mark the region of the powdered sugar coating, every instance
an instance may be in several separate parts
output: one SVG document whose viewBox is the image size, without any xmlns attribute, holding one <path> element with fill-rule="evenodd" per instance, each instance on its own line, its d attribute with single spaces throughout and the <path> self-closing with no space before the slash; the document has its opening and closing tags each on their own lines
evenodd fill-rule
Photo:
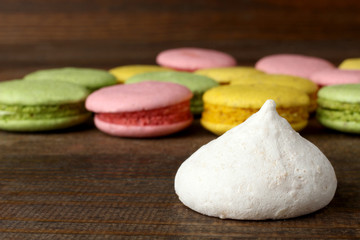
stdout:
<svg viewBox="0 0 360 240">
<path fill-rule="evenodd" d="M 221 67 L 231 67 L 236 65 L 236 62 L 235 58 L 228 54 L 220 51 L 208 49 L 198 48 L 177 48 L 163 51 L 158 54 L 156 61 L 159 65 L 170 68 L 183 71 L 194 71 L 199 69 Z"/>
<path fill-rule="evenodd" d="M 282 74 L 302 77 L 305 78 L 309 78 L 311 74 L 321 70 L 335 68 L 333 64 L 328 61 L 324 59 L 315 57 L 296 54 L 276 54 L 272 55 L 266 56 L 256 62 L 255 67 L 256 69 L 272 74 Z"/>
<path fill-rule="evenodd" d="M 230 130 L 218 138 L 203 146 L 185 161 L 178 170 L 175 179 L 175 190 L 181 201 L 190 208 L 203 214 L 215 217 L 248 220 L 281 219 L 294 217 L 310 213 L 322 208 L 330 202 L 336 191 L 337 181 L 333 167 L 324 154 L 314 145 L 294 131 L 286 120 L 277 114 L 274 101 L 268 100 L 263 106 L 260 111 L 248 118 L 245 122 Z"/>
</svg>

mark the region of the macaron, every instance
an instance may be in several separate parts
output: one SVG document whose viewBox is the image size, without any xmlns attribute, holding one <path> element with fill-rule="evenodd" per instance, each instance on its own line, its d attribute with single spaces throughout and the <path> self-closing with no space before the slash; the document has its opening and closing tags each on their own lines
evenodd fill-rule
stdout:
<svg viewBox="0 0 360 240">
<path fill-rule="evenodd" d="M 86 108 L 95 113 L 94 121 L 97 128 L 101 131 L 110 135 L 123 137 L 144 138 L 164 136 L 180 131 L 189 126 L 193 122 L 193 117 L 190 111 L 190 101 L 192 94 L 189 89 L 179 84 L 167 82 L 146 81 L 139 83 L 115 85 L 116 86 L 105 87 L 94 92 L 86 99 Z"/>
<path fill-rule="evenodd" d="M 59 68 L 39 70 L 31 73 L 25 76 L 23 80 L 37 80 L 58 81 L 62 81 L 74 83 L 87 88 L 91 91 L 93 91 L 102 87 L 113 85 L 117 83 L 115 76 L 111 74 L 104 70 L 98 69 L 86 68 L 66 67 L 64 68 Z"/>
<path fill-rule="evenodd" d="M 240 78 L 255 74 L 260 74 L 264 72 L 258 70 L 253 67 L 243 66 L 236 66 L 234 67 L 210 68 L 206 69 L 201 69 L 194 72 L 196 74 L 207 76 L 215 80 L 221 84 L 222 85 L 228 84 L 233 80 L 240 79 Z"/>
<path fill-rule="evenodd" d="M 320 89 L 318 93 L 318 100 L 317 119 L 322 125 L 331 129 L 337 130 L 342 132 L 355 133 L 360 134 L 360 84 L 341 84 L 337 85 L 326 86 Z"/>
<path fill-rule="evenodd" d="M 85 100 L 89 93 L 87 89 L 78 85 L 66 82 L 60 82 L 43 81 L 41 80 L 35 81 L 12 80 L 0 83 L 0 130 L 28 132 L 44 131 L 67 128 L 84 122 L 92 115 L 84 107 Z"/>
<path fill-rule="evenodd" d="M 258 111 L 265 102 L 266 100 L 271 99 L 276 102 L 278 113 L 290 123 L 294 130 L 299 131 L 306 127 L 308 121 L 309 115 L 308 109 L 310 101 L 308 95 L 303 92 L 296 89 L 283 86 L 274 86 L 259 84 L 250 85 L 225 85 L 210 89 L 205 93 L 203 98 L 204 102 L 204 110 L 200 121 L 203 127 L 212 132 L 218 135 L 220 135 L 243 122 L 254 113 Z"/>
<path fill-rule="evenodd" d="M 317 84 L 322 87 L 323 86 L 339 84 L 345 84 L 360 83 L 360 70 L 346 70 L 334 68 L 335 69 L 328 69 L 316 72 L 310 76 L 310 79 Z"/>
<path fill-rule="evenodd" d="M 109 72 L 116 77 L 118 82 L 120 83 L 124 83 L 127 79 L 137 74 L 148 72 L 156 72 L 167 71 L 171 71 L 171 69 L 163 67 L 156 65 L 123 65 L 125 66 L 121 66 L 110 69 Z"/>
<path fill-rule="evenodd" d="M 185 71 L 192 72 L 201 69 L 206 68 L 227 67 L 236 66 L 236 59 L 229 54 L 221 51 L 210 49 L 187 47 L 183 48 L 177 48 L 165 50 L 159 53 L 156 58 L 156 62 L 160 65 L 166 67 L 181 71 Z"/>
<path fill-rule="evenodd" d="M 311 74 L 315 72 L 327 69 L 335 68 L 335 66 L 330 62 L 324 59 L 316 57 L 297 54 L 276 54 L 272 55 L 266 56 L 258 60 L 255 65 L 255 68 L 261 71 L 272 74 L 282 74 L 302 77 L 305 78 L 309 78 Z"/>
<path fill-rule="evenodd" d="M 126 84 L 139 82 L 151 80 L 167 82 L 171 82 L 175 83 L 180 84 L 190 89 L 193 94 L 193 98 L 191 100 L 191 109 L 192 113 L 196 114 L 200 114 L 203 109 L 203 102 L 202 97 L 205 91 L 219 85 L 214 79 L 208 77 L 186 72 L 177 72 L 153 72 L 138 74 L 130 78 L 125 82 Z"/>
<path fill-rule="evenodd" d="M 229 83 L 234 85 L 239 84 L 266 84 L 284 86 L 294 88 L 301 91 L 305 92 L 309 97 L 310 101 L 309 110 L 311 112 L 315 111 L 317 106 L 317 94 L 318 86 L 313 82 L 311 80 L 300 77 L 292 76 L 288 75 L 274 74 L 252 74 L 252 75 L 241 77 L 243 78 L 234 79 Z"/>
<path fill-rule="evenodd" d="M 360 70 L 360 58 L 349 58 L 347 59 L 346 59 L 342 62 L 341 63 L 339 66 L 340 69 L 355 70 Z"/>
</svg>

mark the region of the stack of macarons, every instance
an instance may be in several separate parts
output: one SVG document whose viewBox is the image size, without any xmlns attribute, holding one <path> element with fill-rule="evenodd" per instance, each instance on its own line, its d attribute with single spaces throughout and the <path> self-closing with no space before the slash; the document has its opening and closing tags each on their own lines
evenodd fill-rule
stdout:
<svg viewBox="0 0 360 240">
<path fill-rule="evenodd" d="M 262 57 L 252 66 L 239 66 L 233 55 L 217 50 L 192 47 L 184 47 L 165 50 L 158 53 L 155 59 L 156 64 L 150 65 L 139 64 L 118 66 L 107 70 L 71 67 L 38 70 L 28 74 L 21 80 L 7 81 L 0 84 L 0 92 L 9 92 L 13 94 L 2 94 L 0 101 L 0 129 L 11 131 L 43 131 L 64 128 L 82 123 L 91 116 L 90 111 L 95 113 L 95 124 L 100 130 L 112 135 L 128 137 L 154 137 L 167 135 L 181 130 L 187 127 L 194 117 L 200 117 L 201 124 L 210 131 L 219 135 L 244 121 L 261 107 L 268 98 L 275 100 L 280 114 L 298 131 L 306 127 L 310 113 L 317 111 L 318 120 L 325 126 L 330 126 L 321 119 L 329 115 L 318 90 L 331 85 L 360 85 L 360 58 L 345 59 L 338 67 L 326 60 L 318 57 L 296 54 L 275 54 Z M 147 122 L 156 116 L 158 120 L 154 125 L 169 125 L 168 117 L 172 118 L 180 127 L 170 130 L 133 130 L 125 134 L 135 121 L 139 121 L 132 127 L 139 128 L 138 124 Z M 72 89 L 74 98 L 63 93 L 67 87 Z M 22 94 L 27 85 L 38 97 L 30 93 Z M 157 87 L 162 89 L 174 93 L 169 95 L 161 92 Z M 158 99 L 163 99 L 164 105 L 160 107 Z M 148 129 L 154 124 L 151 120 L 151 124 L 145 124 Z M 50 124 L 50 119 L 56 119 L 55 124 Z M 175 116 L 177 110 L 182 117 Z M 87 106 L 85 109 L 85 102 L 88 97 Z M 175 94 L 178 90 L 183 94 Z M 65 116 L 67 120 L 59 120 Z M 128 116 L 130 121 L 124 121 Z M 98 106 L 93 102 L 99 101 Z M 155 93 L 150 95 L 149 90 Z M 133 106 L 128 108 L 127 104 Z M 20 100 L 21 95 L 25 96 Z"/>
<path fill-rule="evenodd" d="M 193 114 L 201 114 L 203 107 L 202 96 L 205 91 L 219 84 L 216 81 L 208 77 L 197 75 L 190 72 L 207 67 L 230 67 L 236 64 L 235 58 L 228 54 L 217 50 L 198 48 L 180 48 L 163 51 L 159 53 L 156 59 L 157 65 L 130 65 L 115 67 L 107 71 L 98 69 L 72 67 L 44 69 L 29 73 L 20 80 L 9 81 L 0 84 L 0 91 L 4 92 L 0 101 L 0 129 L 11 131 L 40 131 L 51 130 L 69 127 L 83 122 L 91 116 L 90 112 L 95 112 L 95 124 L 101 130 L 113 135 L 129 137 L 153 137 L 167 135 L 183 129 L 192 122 Z M 137 121 L 134 128 L 145 123 L 146 128 L 142 128 L 125 133 L 119 130 L 119 124 L 126 126 L 127 132 L 130 125 Z M 108 100 L 93 96 L 103 95 L 107 91 L 112 92 L 107 96 Z M 120 107 L 110 103 L 114 99 L 123 103 Z M 99 101 L 100 105 L 106 103 L 105 110 L 93 103 Z M 136 75 L 140 75 L 128 82 L 126 81 Z M 151 74 L 144 75 L 145 79 L 139 79 L 142 74 Z M 24 94 L 25 89 L 32 90 Z M 86 110 L 85 105 L 86 98 L 88 106 Z M 126 105 L 132 106 L 128 110 Z M 122 84 L 126 82 L 129 87 Z M 90 100 L 95 98 L 103 100 Z"/>
<path fill-rule="evenodd" d="M 86 122 L 91 116 L 90 112 L 85 109 L 85 100 L 91 92 L 103 87 L 115 84 L 117 79 L 105 70 L 86 68 L 67 67 L 65 68 L 59 68 L 39 70 L 26 75 L 23 79 L 19 80 L 4 81 L 0 83 L 0 130 L 27 132 L 48 131 L 66 128 Z"/>
<path fill-rule="evenodd" d="M 359 133 L 358 127 L 360 120 L 358 117 L 359 100 L 360 92 L 358 85 L 360 84 L 360 58 L 354 58 L 344 59 L 338 67 L 325 59 L 316 57 L 297 54 L 273 54 L 260 59 L 255 63 L 255 68 L 266 73 L 275 74 L 285 74 L 309 79 L 319 87 L 320 91 L 316 94 L 318 106 L 317 109 L 317 118 L 322 125 L 339 131 L 348 132 L 354 132 Z"/>
</svg>

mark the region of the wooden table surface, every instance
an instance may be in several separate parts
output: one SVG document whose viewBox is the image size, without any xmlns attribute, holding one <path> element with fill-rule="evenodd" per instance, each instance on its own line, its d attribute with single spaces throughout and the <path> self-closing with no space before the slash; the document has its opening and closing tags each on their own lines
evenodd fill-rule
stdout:
<svg viewBox="0 0 360 240">
<path fill-rule="evenodd" d="M 90 120 L 86 124 L 65 130 L 41 133 L 15 133 L 0 131 L 0 239 L 207 239 L 268 238 L 333 239 L 360 238 L 360 136 L 337 132 L 321 127 L 313 115 L 308 126 L 300 134 L 319 147 L 333 164 L 338 180 L 338 188 L 334 198 L 328 206 L 314 213 L 293 219 L 274 221 L 246 221 L 222 220 L 198 214 L 181 204 L 174 191 L 174 176 L 181 163 L 200 147 L 217 137 L 200 126 L 198 117 L 187 130 L 167 137 L 152 139 L 132 139 L 112 137 L 98 131 Z M 360 2 L 356 0 L 332 1 L 328 0 L 310 1 L 265 0 L 247 1 L 194 0 L 190 1 L 133 0 L 129 1 L 102 0 L 84 1 L 0 0 L 0 81 L 18 78 L 36 69 L 67 66 L 96 67 L 106 69 L 123 64 L 154 64 L 155 55 L 163 49 L 185 46 L 207 47 L 225 51 L 235 56 L 240 65 L 253 65 L 257 59 L 267 54 L 287 52 L 298 53 L 323 57 L 337 64 L 347 57 L 360 57 Z"/>
</svg>

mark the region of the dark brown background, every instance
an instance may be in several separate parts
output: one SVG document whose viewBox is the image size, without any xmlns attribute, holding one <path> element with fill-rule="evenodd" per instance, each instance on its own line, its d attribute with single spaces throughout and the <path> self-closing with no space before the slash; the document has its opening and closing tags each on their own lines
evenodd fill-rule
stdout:
<svg viewBox="0 0 360 240">
<path fill-rule="evenodd" d="M 280 221 L 244 221 L 222 220 L 201 215 L 186 208 L 178 200 L 173 189 L 173 179 L 178 167 L 192 152 L 216 137 L 201 127 L 198 118 L 189 129 L 174 135 L 157 139 L 124 139 L 107 136 L 96 130 L 91 122 L 68 130 L 47 133 L 29 134 L 0 132 L 0 239 L 163 239 L 231 239 L 240 237 L 247 238 L 360 238 L 359 222 L 360 206 L 359 186 L 360 154 L 360 139 L 358 135 L 345 134 L 325 129 L 312 117 L 309 125 L 301 134 L 319 147 L 326 155 L 334 166 L 339 182 L 337 193 L 329 206 L 315 213 L 298 218 Z M 336 64 L 349 57 L 360 57 L 360 2 L 356 0 L 331 1 L 327 0 L 298 1 L 278 0 L 238 1 L 212 0 L 208 1 L 104 0 L 43 1 L 39 0 L 0 0 L 0 80 L 19 78 L 35 69 L 68 66 L 96 67 L 105 69 L 126 64 L 154 64 L 157 52 L 168 48 L 188 46 L 212 48 L 227 52 L 235 56 L 240 65 L 253 65 L 257 59 L 268 54 L 285 52 L 306 54 L 325 58 Z"/>
</svg>

